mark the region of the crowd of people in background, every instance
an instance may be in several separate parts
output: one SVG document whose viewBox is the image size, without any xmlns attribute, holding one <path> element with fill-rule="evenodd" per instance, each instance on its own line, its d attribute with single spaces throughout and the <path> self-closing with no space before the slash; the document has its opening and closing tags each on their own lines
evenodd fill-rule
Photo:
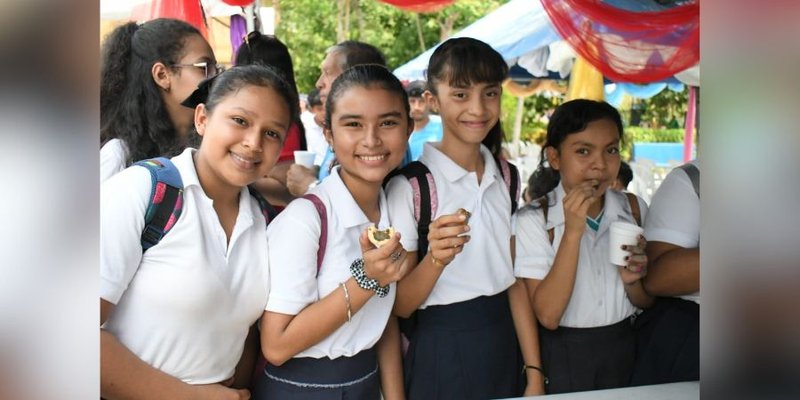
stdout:
<svg viewBox="0 0 800 400">
<path fill-rule="evenodd" d="M 649 204 L 626 190 L 634 175 L 619 153 L 625 130 L 618 110 L 603 101 L 579 99 L 564 102 L 550 114 L 539 166 L 528 178 L 503 156 L 500 104 L 508 67 L 498 51 L 473 38 L 452 38 L 439 45 L 430 58 L 425 79 L 402 83 L 388 68 L 380 48 L 349 39 L 326 49 L 314 90 L 299 94 L 290 50 L 279 38 L 254 31 L 243 37 L 232 67 L 223 70 L 200 31 L 179 20 L 158 19 L 119 26 L 104 40 L 102 53 L 100 161 L 101 195 L 101 394 L 104 399 L 490 399 L 615 388 L 699 379 L 699 164 L 696 160 L 670 172 Z M 620 221 L 643 228 L 634 242 L 620 247 L 626 254 L 622 264 L 610 261 L 610 227 Z M 311 166 L 295 162 L 295 150 L 314 152 Z"/>
</svg>

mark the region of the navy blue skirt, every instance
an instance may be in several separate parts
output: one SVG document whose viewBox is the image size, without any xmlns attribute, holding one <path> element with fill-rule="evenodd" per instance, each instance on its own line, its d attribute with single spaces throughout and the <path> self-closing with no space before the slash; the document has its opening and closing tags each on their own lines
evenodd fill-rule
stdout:
<svg viewBox="0 0 800 400">
<path fill-rule="evenodd" d="M 508 302 L 507 291 L 493 296 L 485 296 L 459 303 L 431 307 L 416 311 L 415 325 L 409 339 L 410 345 L 404 361 L 405 383 L 407 399 L 489 399 L 520 396 L 524 390 L 525 380 L 521 372 L 522 360 Z"/>
<path fill-rule="evenodd" d="M 252 399 L 257 400 L 291 399 L 316 400 L 350 399 L 361 400 L 379 400 L 381 396 L 376 350 L 367 349 L 352 357 L 340 357 L 335 359 L 293 358 L 279 367 L 267 363 L 263 373 L 254 384 Z"/>
<path fill-rule="evenodd" d="M 540 326 L 539 331 L 542 364 L 549 381 L 546 387 L 546 393 L 550 394 L 624 387 L 629 385 L 634 362 L 636 342 L 630 317 L 619 322 L 606 326 L 590 328 L 580 328 L 560 327 L 555 330 L 549 330 Z"/>
</svg>

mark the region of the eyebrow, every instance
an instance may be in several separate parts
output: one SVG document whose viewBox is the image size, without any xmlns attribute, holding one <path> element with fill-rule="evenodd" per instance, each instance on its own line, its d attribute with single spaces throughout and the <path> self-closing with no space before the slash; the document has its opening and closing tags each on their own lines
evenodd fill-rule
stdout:
<svg viewBox="0 0 800 400">
<path fill-rule="evenodd" d="M 364 117 L 363 115 L 353 114 L 344 114 L 339 117 L 338 120 L 353 119 L 363 119 Z M 393 112 L 389 112 L 382 114 L 378 115 L 378 118 L 396 117 L 400 117 L 402 115 L 400 112 L 396 111 L 391 111 Z"/>
<path fill-rule="evenodd" d="M 572 147 L 585 146 L 593 148 L 596 147 L 593 143 L 588 142 L 584 141 L 579 141 L 572 144 Z M 619 140 L 615 140 L 615 141 L 609 143 L 602 147 L 608 147 L 610 146 L 619 144 Z"/>
</svg>

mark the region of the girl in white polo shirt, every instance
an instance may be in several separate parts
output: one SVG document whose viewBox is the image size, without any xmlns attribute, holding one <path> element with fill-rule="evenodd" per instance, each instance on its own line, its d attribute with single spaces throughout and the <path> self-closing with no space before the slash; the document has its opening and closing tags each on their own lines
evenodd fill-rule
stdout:
<svg viewBox="0 0 800 400">
<path fill-rule="evenodd" d="M 637 208 L 642 220 L 646 211 L 646 204 L 637 197 L 629 198 L 624 194 L 610 188 L 617 176 L 620 164 L 619 148 L 623 130 L 621 119 L 616 109 L 604 102 L 580 99 L 564 103 L 556 109 L 549 123 L 541 162 L 532 179 L 533 201 L 517 214 L 516 251 L 515 269 L 518 276 L 525 277 L 535 314 L 541 327 L 539 333 L 544 371 L 549 379 L 547 393 L 556 393 L 628 386 L 634 359 L 635 342 L 630 319 L 638 307 L 648 307 L 653 299 L 643 291 L 641 279 L 646 273 L 645 241 L 641 236 L 638 245 L 625 247 L 630 253 L 626 267 L 617 267 L 609 261 L 609 225 L 616 221 L 636 222 Z M 545 158 L 550 166 L 544 167 Z"/>
<path fill-rule="evenodd" d="M 151 194 L 151 176 L 145 168 L 131 167 L 112 177 L 103 184 L 101 192 L 101 396 L 106 399 L 197 399 L 248 398 L 247 384 L 252 372 L 255 351 L 246 345 L 257 345 L 254 324 L 265 308 L 268 285 L 265 220 L 261 208 L 246 186 L 267 173 L 277 159 L 297 104 L 287 83 L 272 70 L 262 66 L 246 66 L 231 69 L 215 77 L 205 102 L 196 106 L 194 125 L 203 142 L 197 150 L 189 148 L 172 160 L 183 182 L 182 213 L 167 234 L 155 245 L 143 252 L 140 240 L 145 223 L 145 213 Z"/>
<path fill-rule="evenodd" d="M 473 38 L 455 38 L 445 42 L 432 54 L 427 71 L 430 92 L 425 94 L 442 116 L 443 138 L 439 143 L 426 142 L 420 160 L 430 171 L 436 191 L 431 194 L 431 221 L 427 248 L 420 248 L 415 203 L 422 201 L 414 194 L 413 181 L 400 175 L 389 182 L 387 189 L 393 223 L 402 234 L 402 245 L 412 253 L 408 256 L 415 268 L 399 283 L 395 312 L 415 322 L 412 328 L 405 330 L 410 343 L 404 360 L 405 386 L 409 399 L 486 399 L 543 393 L 543 377 L 540 370 L 535 324 L 524 286 L 515 279 L 512 263 L 511 234 L 512 197 L 494 158 L 499 153 L 502 133 L 499 123 L 501 86 L 509 68 L 501 56 L 487 44 Z M 471 213 L 470 219 L 456 212 L 461 208 Z"/>
<path fill-rule="evenodd" d="M 396 293 L 395 284 L 405 273 L 406 254 L 396 233 L 377 249 L 367 238 L 367 229 L 374 225 L 381 229 L 388 228 L 391 223 L 382 183 L 385 177 L 401 164 L 412 128 L 407 96 L 400 82 L 383 65 L 356 65 L 346 70 L 334 81 L 326 102 L 326 128 L 324 132 L 340 163 L 324 181 L 310 192 L 313 196 L 293 201 L 270 226 L 268 237 L 271 289 L 261 324 L 261 341 L 264 355 L 268 362 L 254 389 L 254 399 L 380 399 L 382 389 L 385 400 L 403 398 L 399 331 L 395 320 L 390 316 Z"/>
</svg>

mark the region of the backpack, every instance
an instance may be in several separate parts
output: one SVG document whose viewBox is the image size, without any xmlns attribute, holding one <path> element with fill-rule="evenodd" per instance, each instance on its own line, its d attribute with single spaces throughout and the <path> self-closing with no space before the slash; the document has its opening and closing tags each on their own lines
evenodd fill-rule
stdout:
<svg viewBox="0 0 800 400">
<path fill-rule="evenodd" d="M 141 237 L 141 243 L 143 252 L 156 245 L 174 226 L 181 214 L 183 202 L 183 192 L 184 188 L 180 174 L 176 166 L 167 158 L 161 157 L 139 161 L 133 164 L 147 169 L 151 177 L 151 193 L 145 215 L 145 224 Z M 277 211 L 252 186 L 248 186 L 248 191 L 257 201 L 267 224 L 277 215 Z"/>
<path fill-rule="evenodd" d="M 438 205 L 437 193 L 433 176 L 427 166 L 419 161 L 414 161 L 389 176 L 385 182 L 397 175 L 402 175 L 406 177 L 411 185 L 413 194 L 415 220 L 417 224 L 418 239 L 417 262 L 421 261 L 427 253 L 428 245 L 427 237 L 432 217 L 436 213 Z M 512 215 L 517 210 L 518 204 L 517 200 L 520 196 L 519 173 L 517 168 L 505 159 L 494 157 L 495 162 L 500 172 L 511 199 L 511 207 L 510 211 Z"/>
<path fill-rule="evenodd" d="M 641 218 L 641 214 L 636 194 L 627 192 L 623 192 L 627 199 L 634 218 L 638 226 L 642 226 Z M 544 218 L 545 226 L 548 219 L 549 202 L 548 204 L 547 194 L 536 200 L 542 209 Z M 551 245 L 553 244 L 554 238 L 554 227 L 547 230 L 548 237 Z"/>
</svg>

